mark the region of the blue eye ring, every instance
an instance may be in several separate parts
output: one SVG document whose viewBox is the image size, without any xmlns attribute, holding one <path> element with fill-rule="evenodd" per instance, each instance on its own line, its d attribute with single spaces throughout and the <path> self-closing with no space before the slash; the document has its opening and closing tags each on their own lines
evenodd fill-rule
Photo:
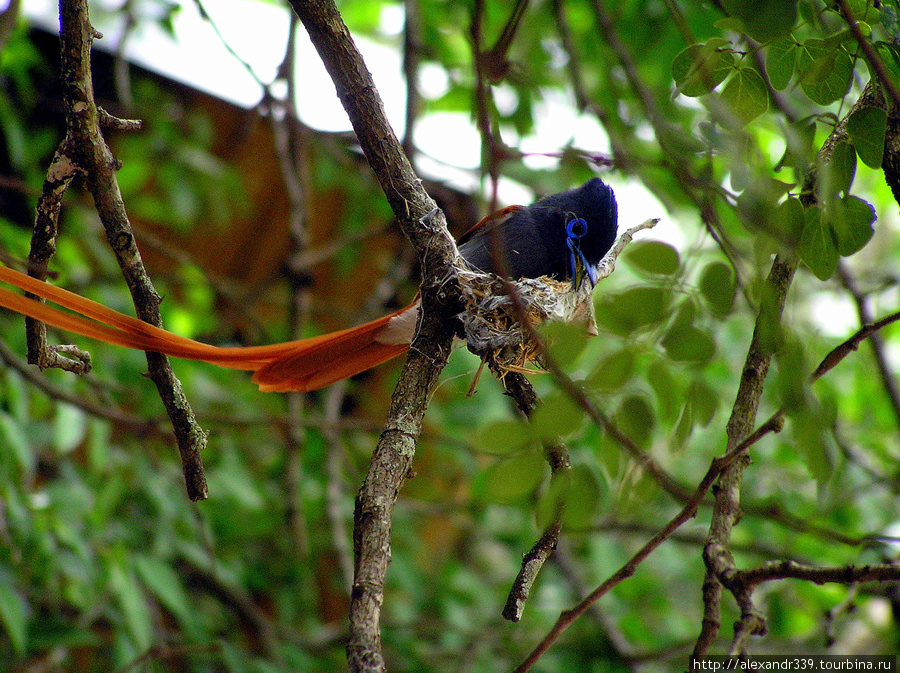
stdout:
<svg viewBox="0 0 900 673">
<path fill-rule="evenodd" d="M 588 227 L 587 222 L 581 218 L 574 218 L 566 223 L 566 233 L 568 238 L 573 240 L 582 238 L 587 233 Z"/>
</svg>

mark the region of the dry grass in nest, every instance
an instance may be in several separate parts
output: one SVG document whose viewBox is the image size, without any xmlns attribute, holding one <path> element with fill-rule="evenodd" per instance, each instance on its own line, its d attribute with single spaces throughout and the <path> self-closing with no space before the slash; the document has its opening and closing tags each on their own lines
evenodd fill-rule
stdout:
<svg viewBox="0 0 900 673">
<path fill-rule="evenodd" d="M 509 371 L 533 373 L 527 366 L 535 361 L 540 365 L 541 344 L 532 337 L 534 329 L 549 319 L 567 322 L 584 321 L 587 331 L 596 334 L 590 283 L 584 282 L 577 292 L 573 292 L 571 282 L 561 282 L 548 277 L 525 279 L 512 283 L 520 309 L 503 281 L 496 276 L 460 269 L 464 310 L 460 315 L 469 350 L 479 356 L 500 376 Z M 528 326 L 524 328 L 518 318 L 521 309 Z"/>
</svg>

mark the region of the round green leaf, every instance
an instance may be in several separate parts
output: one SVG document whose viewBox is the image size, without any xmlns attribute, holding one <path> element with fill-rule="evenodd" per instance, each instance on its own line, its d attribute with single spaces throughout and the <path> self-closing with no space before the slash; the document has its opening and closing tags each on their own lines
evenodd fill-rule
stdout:
<svg viewBox="0 0 900 673">
<path fill-rule="evenodd" d="M 535 511 L 537 525 L 543 530 L 551 523 L 564 514 L 570 486 L 570 470 L 562 470 L 551 476 L 549 487 L 540 495 Z"/>
<path fill-rule="evenodd" d="M 721 261 L 713 261 L 705 267 L 700 278 L 700 291 L 707 305 L 714 314 L 721 316 L 727 315 L 732 309 L 736 294 L 736 286 L 734 274 L 731 266 Z"/>
<path fill-rule="evenodd" d="M 691 363 L 705 363 L 715 354 L 715 342 L 709 334 L 692 326 L 682 328 L 670 330 L 663 339 L 662 344 L 670 358 L 675 361 Z"/>
<path fill-rule="evenodd" d="M 651 406 L 643 397 L 635 395 L 624 399 L 615 416 L 615 421 L 619 428 L 623 432 L 637 445 L 643 449 L 649 446 L 655 424 L 655 417 Z"/>
<path fill-rule="evenodd" d="M 772 220 L 773 232 L 777 239 L 791 246 L 798 246 L 804 225 L 805 211 L 799 200 L 795 198 L 788 198 L 779 205 Z"/>
<path fill-rule="evenodd" d="M 791 32 L 797 20 L 798 0 L 722 0 L 728 14 L 740 20 L 744 30 L 749 36 L 760 42 L 767 42 L 784 36 Z"/>
<path fill-rule="evenodd" d="M 604 492 L 593 471 L 587 465 L 575 465 L 570 470 L 557 473 L 553 476 L 549 487 L 539 500 L 536 510 L 537 525 L 543 529 L 561 514 L 563 526 L 570 529 L 584 529 L 592 524 L 599 503 Z"/>
<path fill-rule="evenodd" d="M 730 79 L 721 93 L 721 99 L 728 107 L 731 114 L 726 122 L 728 126 L 741 128 L 763 113 L 768 109 L 768 92 L 764 80 L 757 71 L 751 68 L 745 67 L 738 69 Z"/>
<path fill-rule="evenodd" d="M 562 392 L 556 392 L 547 397 L 533 413 L 530 420 L 531 426 L 539 437 L 546 441 L 555 441 L 576 431 L 581 427 L 586 412 L 574 402 L 570 396 Z"/>
<path fill-rule="evenodd" d="M 861 161 L 871 168 L 880 169 L 882 164 L 886 132 L 887 116 L 883 109 L 874 107 L 862 107 L 853 112 L 847 120 L 846 130 Z"/>
<path fill-rule="evenodd" d="M 826 162 L 819 162 L 819 188 L 820 200 L 825 201 L 835 197 L 839 194 L 848 192 L 855 176 L 856 166 L 856 153 L 852 145 L 842 140 L 834 146 L 830 160 Z"/>
<path fill-rule="evenodd" d="M 569 489 L 563 521 L 565 526 L 571 529 L 584 529 L 591 525 L 603 492 L 593 470 L 585 465 L 576 465 L 571 468 Z"/>
<path fill-rule="evenodd" d="M 630 379 L 634 372 L 635 366 L 635 357 L 632 351 L 628 349 L 624 349 L 603 359 L 590 374 L 587 380 L 588 384 L 593 388 L 608 392 L 618 390 Z"/>
<path fill-rule="evenodd" d="M 679 329 L 683 327 L 688 327 L 692 325 L 696 316 L 698 310 L 697 305 L 693 297 L 689 295 L 680 303 L 669 326 L 669 330 Z"/>
<path fill-rule="evenodd" d="M 698 423 L 705 428 L 711 422 L 716 411 L 719 405 L 719 397 L 713 389 L 704 382 L 698 380 L 693 382 L 688 391 L 688 395 L 692 402 L 694 419 Z"/>
<path fill-rule="evenodd" d="M 705 44 L 697 44 L 691 45 L 680 52 L 675 58 L 672 65 L 672 74 L 680 93 L 690 97 L 700 96 L 710 92 L 724 80 L 734 66 L 734 57 L 729 47 L 728 42 L 720 38 L 713 38 Z"/>
<path fill-rule="evenodd" d="M 484 501 L 500 503 L 512 503 L 533 492 L 543 479 L 546 462 L 541 451 L 529 451 L 519 455 L 499 460 L 482 474 L 481 494 Z"/>
<path fill-rule="evenodd" d="M 821 209 L 814 204 L 805 210 L 804 227 L 801 235 L 798 253 L 805 265 L 821 280 L 826 280 L 834 274 L 839 256 L 835 239 L 832 229 L 821 215 Z"/>
<path fill-rule="evenodd" d="M 603 296 L 597 307 L 597 322 L 599 326 L 621 335 L 628 335 L 642 328 L 661 322 L 667 315 L 671 299 L 671 292 L 665 288 L 638 286 L 620 293 Z"/>
<path fill-rule="evenodd" d="M 840 256 L 848 256 L 854 254 L 863 248 L 873 236 L 874 232 L 872 225 L 876 218 L 874 209 L 870 204 L 859 198 L 851 196 L 834 202 L 829 210 L 829 221 L 837 241 L 837 250 Z"/>
<path fill-rule="evenodd" d="M 492 422 L 479 429 L 475 436 L 472 447 L 477 451 L 484 453 L 496 455 L 505 455 L 519 451 L 527 447 L 531 440 L 530 430 L 524 422 L 513 419 L 505 419 Z"/>
<path fill-rule="evenodd" d="M 772 42 L 766 49 L 766 70 L 772 87 L 777 90 L 782 90 L 787 87 L 795 71 L 798 51 L 798 44 L 790 37 Z"/>
<path fill-rule="evenodd" d="M 555 361 L 563 365 L 574 362 L 584 349 L 590 336 L 581 322 L 568 323 L 557 321 L 552 321 L 542 326 L 541 331 L 550 354 Z"/>
<path fill-rule="evenodd" d="M 636 241 L 626 249 L 624 256 L 628 263 L 637 269 L 651 275 L 669 276 L 674 274 L 678 271 L 680 262 L 679 255 L 673 246 L 659 241 Z"/>
<path fill-rule="evenodd" d="M 677 412 L 681 389 L 671 372 L 669 367 L 664 359 L 659 359 L 648 367 L 646 377 L 656 397 L 657 407 L 664 418 L 671 421 Z"/>
<path fill-rule="evenodd" d="M 826 106 L 844 96 L 848 92 L 852 82 L 853 68 L 853 60 L 849 53 L 841 46 L 833 46 L 818 38 L 810 38 L 803 43 L 798 53 L 797 67 L 800 74 L 800 85 L 805 94 L 814 102 Z"/>
</svg>

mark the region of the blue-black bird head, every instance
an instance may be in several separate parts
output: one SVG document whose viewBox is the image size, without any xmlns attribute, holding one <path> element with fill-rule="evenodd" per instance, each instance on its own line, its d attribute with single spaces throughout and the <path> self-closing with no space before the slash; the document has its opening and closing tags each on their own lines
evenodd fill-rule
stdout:
<svg viewBox="0 0 900 673">
<path fill-rule="evenodd" d="M 614 243 L 617 232 L 617 205 L 613 191 L 598 178 L 594 178 L 577 188 L 542 198 L 531 205 L 513 212 L 510 217 L 495 227 L 485 226 L 473 232 L 460 246 L 460 252 L 470 265 L 485 271 L 500 272 L 493 260 L 489 238 L 493 228 L 500 234 L 500 251 L 504 257 L 503 265 L 512 279 L 548 276 L 561 280 L 571 280 L 576 289 L 587 278 L 593 285 L 597 264 Z"/>
</svg>

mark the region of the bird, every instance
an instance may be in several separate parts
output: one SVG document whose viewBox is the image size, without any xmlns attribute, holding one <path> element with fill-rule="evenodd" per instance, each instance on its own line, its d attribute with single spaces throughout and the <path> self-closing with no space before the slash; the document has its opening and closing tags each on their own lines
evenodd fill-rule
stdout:
<svg viewBox="0 0 900 673">
<path fill-rule="evenodd" d="M 187 359 L 198 360 L 231 369 L 254 371 L 253 380 L 263 392 L 313 391 L 367 370 L 406 352 L 415 334 L 420 302 L 418 298 L 404 308 L 359 326 L 304 339 L 265 346 L 220 347 L 202 343 L 170 332 L 0 264 L 0 281 L 72 311 L 64 311 L 0 286 L 0 306 L 60 329 L 115 345 Z M 476 271 L 504 275 L 512 280 L 546 277 L 570 283 L 574 292 L 585 282 L 595 285 L 597 265 L 615 241 L 617 230 L 617 203 L 612 189 L 596 176 L 579 187 L 544 197 L 528 206 L 509 205 L 488 216 L 462 235 L 457 242 L 461 258 Z"/>
</svg>

